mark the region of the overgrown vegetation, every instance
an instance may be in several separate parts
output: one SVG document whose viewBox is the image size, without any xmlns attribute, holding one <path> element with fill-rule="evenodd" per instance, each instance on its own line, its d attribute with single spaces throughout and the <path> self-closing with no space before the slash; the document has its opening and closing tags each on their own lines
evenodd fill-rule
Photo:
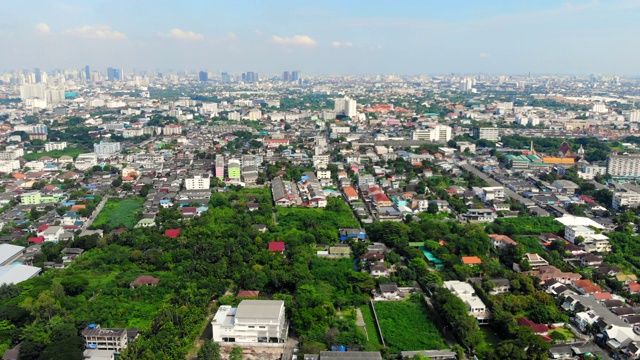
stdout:
<svg viewBox="0 0 640 360">
<path fill-rule="evenodd" d="M 92 225 L 93 228 L 99 228 L 108 231 L 122 227 L 129 229 L 132 229 L 139 219 L 141 209 L 145 199 L 140 197 L 133 197 L 135 198 L 117 199 L 112 198 L 108 200 Z"/>
</svg>

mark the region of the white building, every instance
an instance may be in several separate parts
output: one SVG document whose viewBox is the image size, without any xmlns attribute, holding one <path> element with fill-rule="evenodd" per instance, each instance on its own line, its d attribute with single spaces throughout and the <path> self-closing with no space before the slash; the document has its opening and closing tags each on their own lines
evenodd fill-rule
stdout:
<svg viewBox="0 0 640 360">
<path fill-rule="evenodd" d="M 86 170 L 93 167 L 97 165 L 97 161 L 98 157 L 95 153 L 86 153 L 82 154 L 79 154 L 76 160 L 74 165 L 76 169 L 81 170 Z"/>
<path fill-rule="evenodd" d="M 493 187 L 484 187 L 482 188 L 482 192 L 480 195 L 480 199 L 484 202 L 486 202 L 496 200 L 502 200 L 505 198 L 505 194 L 504 187 L 500 186 L 497 186 Z"/>
<path fill-rule="evenodd" d="M 178 135 L 182 133 L 182 126 L 178 124 L 169 124 L 162 128 L 162 131 L 163 135 Z"/>
<path fill-rule="evenodd" d="M 481 299 L 476 296 L 473 287 L 468 283 L 455 280 L 453 281 L 445 281 L 444 284 L 445 288 L 449 289 L 452 293 L 461 299 L 466 305 L 470 315 L 474 316 L 480 324 L 487 323 L 490 318 L 490 314 L 488 309 Z"/>
<path fill-rule="evenodd" d="M 206 190 L 210 188 L 210 175 L 196 175 L 185 179 L 185 186 L 186 190 Z"/>
<path fill-rule="evenodd" d="M 285 310 L 284 301 L 280 300 L 242 300 L 236 309 L 227 305 L 220 306 L 212 321 L 213 342 L 236 343 L 239 345 L 252 346 L 250 345 L 258 346 L 262 343 L 282 343 L 287 339 L 288 331 L 288 325 L 285 316 Z"/>
<path fill-rule="evenodd" d="M 435 127 L 427 129 L 420 129 L 412 131 L 412 140 L 425 140 L 433 142 L 439 142 L 443 143 L 451 140 L 452 136 L 452 129 L 450 126 L 442 125 L 436 125 Z"/>
<path fill-rule="evenodd" d="M 45 151 L 48 152 L 56 150 L 62 150 L 66 148 L 67 146 L 67 142 L 48 142 L 46 143 L 45 144 Z"/>
<path fill-rule="evenodd" d="M 499 128 L 491 127 L 475 127 L 473 130 L 474 137 L 476 140 L 481 139 L 483 139 L 491 141 L 496 142 L 500 140 Z"/>
<path fill-rule="evenodd" d="M 337 115 L 344 115 L 350 117 L 357 115 L 357 101 L 345 96 L 343 99 L 335 99 L 334 110 Z"/>
<path fill-rule="evenodd" d="M 612 207 L 616 210 L 620 210 L 620 208 L 624 206 L 631 207 L 636 207 L 640 206 L 640 193 L 629 191 L 627 192 L 616 192 L 613 197 L 612 203 Z"/>
<path fill-rule="evenodd" d="M 607 174 L 608 174 L 614 177 L 640 177 L 640 154 L 633 154 L 631 155 L 609 155 L 607 162 Z"/>
<path fill-rule="evenodd" d="M 119 142 L 106 142 L 102 141 L 99 143 L 94 144 L 94 152 L 98 157 L 109 156 L 118 153 L 121 151 L 121 146 Z"/>
<path fill-rule="evenodd" d="M 584 165 L 581 170 L 577 175 L 581 178 L 587 180 L 592 180 L 594 179 L 596 175 L 605 175 L 607 171 L 607 168 L 603 166 L 591 165 Z"/>
</svg>

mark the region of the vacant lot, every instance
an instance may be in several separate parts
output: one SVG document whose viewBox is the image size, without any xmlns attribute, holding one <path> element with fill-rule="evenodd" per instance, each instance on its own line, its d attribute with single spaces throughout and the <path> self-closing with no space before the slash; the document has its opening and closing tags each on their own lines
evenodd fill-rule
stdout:
<svg viewBox="0 0 640 360">
<path fill-rule="evenodd" d="M 144 202 L 144 198 L 134 197 L 135 198 L 121 199 L 109 199 L 91 227 L 102 229 L 108 231 L 122 227 L 130 229 L 134 227 L 138 220 L 140 211 Z"/>
<path fill-rule="evenodd" d="M 409 300 L 404 301 L 376 302 L 374 306 L 376 311 L 386 345 L 390 348 L 391 353 L 400 353 L 400 351 L 443 349 L 447 347 L 441 334 L 434 323 L 431 319 L 427 309 L 419 297 L 415 296 Z"/>
<path fill-rule="evenodd" d="M 58 158 L 62 156 L 69 156 L 75 159 L 79 154 L 88 152 L 87 150 L 80 148 L 76 148 L 68 147 L 62 150 L 56 150 L 48 152 L 32 153 L 26 154 L 22 157 L 26 160 L 31 161 L 37 160 L 44 156 L 48 156 L 54 158 Z"/>
</svg>

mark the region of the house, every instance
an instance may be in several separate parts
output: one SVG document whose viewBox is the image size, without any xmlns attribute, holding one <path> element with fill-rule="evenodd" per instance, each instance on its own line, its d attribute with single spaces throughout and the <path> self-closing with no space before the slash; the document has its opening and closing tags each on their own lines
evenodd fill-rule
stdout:
<svg viewBox="0 0 640 360">
<path fill-rule="evenodd" d="M 494 285 L 491 289 L 489 293 L 492 295 L 496 295 L 510 292 L 511 284 L 510 286 L 510 282 L 508 279 L 500 278 L 489 278 L 486 282 L 490 282 Z"/>
<path fill-rule="evenodd" d="M 488 208 L 484 208 L 482 209 L 468 209 L 468 211 L 461 215 L 465 218 L 467 222 L 471 223 L 486 222 L 494 222 L 498 215 L 492 209 Z"/>
<path fill-rule="evenodd" d="M 155 286 L 159 283 L 159 279 L 152 276 L 142 275 L 141 275 L 132 282 L 130 283 L 130 287 L 133 288 L 143 286 Z"/>
<path fill-rule="evenodd" d="M 602 265 L 603 259 L 601 256 L 594 255 L 594 254 L 589 253 L 584 255 L 580 258 L 580 263 L 582 267 L 598 267 Z"/>
<path fill-rule="evenodd" d="M 549 328 L 547 325 L 543 324 L 537 324 L 530 320 L 525 317 L 521 317 L 516 319 L 517 323 L 521 326 L 523 326 L 531 328 L 536 335 L 545 335 L 549 332 Z"/>
<path fill-rule="evenodd" d="M 353 201 L 357 201 L 359 198 L 357 191 L 351 186 L 346 186 L 342 188 L 345 197 L 349 202 Z"/>
<path fill-rule="evenodd" d="M 390 271 L 384 262 L 385 261 L 377 261 L 379 262 L 372 263 L 370 266 L 370 274 L 374 277 L 386 277 L 390 275 Z"/>
<path fill-rule="evenodd" d="M 489 236 L 491 241 L 491 245 L 496 249 L 500 249 L 505 247 L 508 245 L 513 245 L 513 246 L 517 245 L 517 242 L 505 235 L 494 234 L 490 234 Z"/>
<path fill-rule="evenodd" d="M 133 227 L 137 228 L 141 228 L 152 227 L 156 226 L 154 219 L 150 218 L 143 218 Z"/>
<path fill-rule="evenodd" d="M 127 329 L 121 328 L 115 328 L 111 329 L 107 328 L 101 328 L 100 325 L 94 324 L 89 324 L 81 333 L 83 339 L 85 343 L 85 347 L 89 349 L 120 351 L 126 349 L 129 341 Z"/>
<path fill-rule="evenodd" d="M 526 260 L 532 269 L 536 269 L 543 266 L 547 266 L 549 265 L 548 261 L 547 261 L 539 255 L 534 253 L 526 253 L 524 258 L 522 260 Z"/>
<path fill-rule="evenodd" d="M 392 282 L 388 283 L 385 283 L 379 284 L 379 294 L 383 299 L 388 300 L 396 300 L 400 299 L 398 288 L 397 284 Z"/>
<path fill-rule="evenodd" d="M 466 305 L 470 315 L 474 316 L 479 323 L 484 324 L 489 321 L 490 315 L 488 308 L 479 297 L 477 297 L 473 288 L 471 285 L 465 282 L 455 280 L 453 281 L 445 281 L 444 286 L 463 301 Z"/>
<path fill-rule="evenodd" d="M 269 251 L 273 252 L 274 253 L 279 253 L 284 254 L 285 248 L 285 243 L 283 242 L 270 242 L 268 247 Z"/>
<path fill-rule="evenodd" d="M 463 264 L 469 266 L 474 266 L 482 264 L 482 261 L 479 257 L 475 256 L 462 256 L 461 261 L 462 259 Z"/>
<path fill-rule="evenodd" d="M 582 278 L 581 274 L 577 274 L 570 272 L 564 272 L 552 265 L 545 266 L 540 266 L 539 268 L 528 271 L 522 273 L 526 275 L 531 275 L 536 277 L 540 279 L 542 285 L 544 285 L 546 281 L 555 280 L 561 283 L 566 284 L 571 284 L 573 280 L 578 280 Z"/>
<path fill-rule="evenodd" d="M 255 202 L 250 202 L 246 204 L 247 211 L 251 211 L 252 212 L 260 209 L 260 204 Z"/>
<path fill-rule="evenodd" d="M 231 343 L 240 343 L 244 345 L 254 344 L 258 346 L 262 343 L 282 343 L 288 338 L 288 325 L 285 315 L 285 308 L 283 300 L 242 300 L 236 308 L 226 305 L 220 306 L 211 322 L 212 326 L 212 339 L 214 342 Z"/>
<path fill-rule="evenodd" d="M 267 230 L 267 226 L 264 224 L 253 224 L 252 227 L 253 228 L 262 233 L 265 233 Z"/>
<path fill-rule="evenodd" d="M 627 346 L 632 342 L 640 341 L 640 335 L 637 334 L 632 327 L 627 327 L 615 325 L 609 325 L 601 332 L 604 336 L 607 347 L 614 351 L 623 349 Z"/>
<path fill-rule="evenodd" d="M 64 233 L 64 228 L 61 226 L 52 226 L 45 224 L 37 229 L 37 236 L 43 236 L 46 243 L 47 242 L 57 242 L 60 240 L 60 236 Z"/>
<path fill-rule="evenodd" d="M 170 238 L 174 239 L 177 238 L 181 231 L 181 229 L 167 229 L 164 234 Z"/>
<path fill-rule="evenodd" d="M 366 233 L 364 229 L 348 228 L 341 228 L 343 229 L 339 229 L 339 233 L 340 241 L 344 241 L 348 239 L 365 240 L 366 238 Z"/>
<path fill-rule="evenodd" d="M 640 284 L 636 281 L 632 281 L 628 283 L 628 284 L 624 289 L 628 291 L 629 293 L 634 294 L 640 293 Z"/>
<path fill-rule="evenodd" d="M 585 279 L 583 280 L 574 280 L 572 283 L 573 285 L 579 293 L 584 294 L 590 294 L 595 293 L 602 292 L 602 288 L 599 286 L 592 283 L 591 280 Z"/>
</svg>

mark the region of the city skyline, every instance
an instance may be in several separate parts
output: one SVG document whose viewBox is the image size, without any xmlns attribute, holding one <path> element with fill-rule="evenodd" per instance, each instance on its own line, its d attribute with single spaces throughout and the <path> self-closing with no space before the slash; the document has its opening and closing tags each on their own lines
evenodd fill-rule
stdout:
<svg viewBox="0 0 640 360">
<path fill-rule="evenodd" d="M 307 74 L 363 74 L 380 73 L 421 74 L 438 73 L 585 74 L 593 73 L 639 75 L 632 60 L 640 54 L 640 50 L 631 45 L 640 28 L 636 21 L 640 11 L 640 2 L 631 0 L 597 1 L 514 3 L 503 1 L 457 1 L 452 3 L 408 2 L 401 4 L 333 1 L 298 3 L 287 1 L 272 3 L 258 1 L 244 2 L 240 5 L 224 2 L 213 4 L 199 0 L 183 4 L 172 1 L 121 0 L 95 3 L 75 1 L 8 1 L 2 6 L 10 16 L 0 21 L 0 45 L 5 55 L 0 60 L 0 71 L 23 69 L 83 68 L 86 64 L 101 72 L 108 67 L 128 69 L 174 68 L 239 73 L 250 69 L 259 73 L 278 73 L 288 69 L 302 69 Z M 617 19 L 613 24 L 605 19 Z"/>
</svg>

